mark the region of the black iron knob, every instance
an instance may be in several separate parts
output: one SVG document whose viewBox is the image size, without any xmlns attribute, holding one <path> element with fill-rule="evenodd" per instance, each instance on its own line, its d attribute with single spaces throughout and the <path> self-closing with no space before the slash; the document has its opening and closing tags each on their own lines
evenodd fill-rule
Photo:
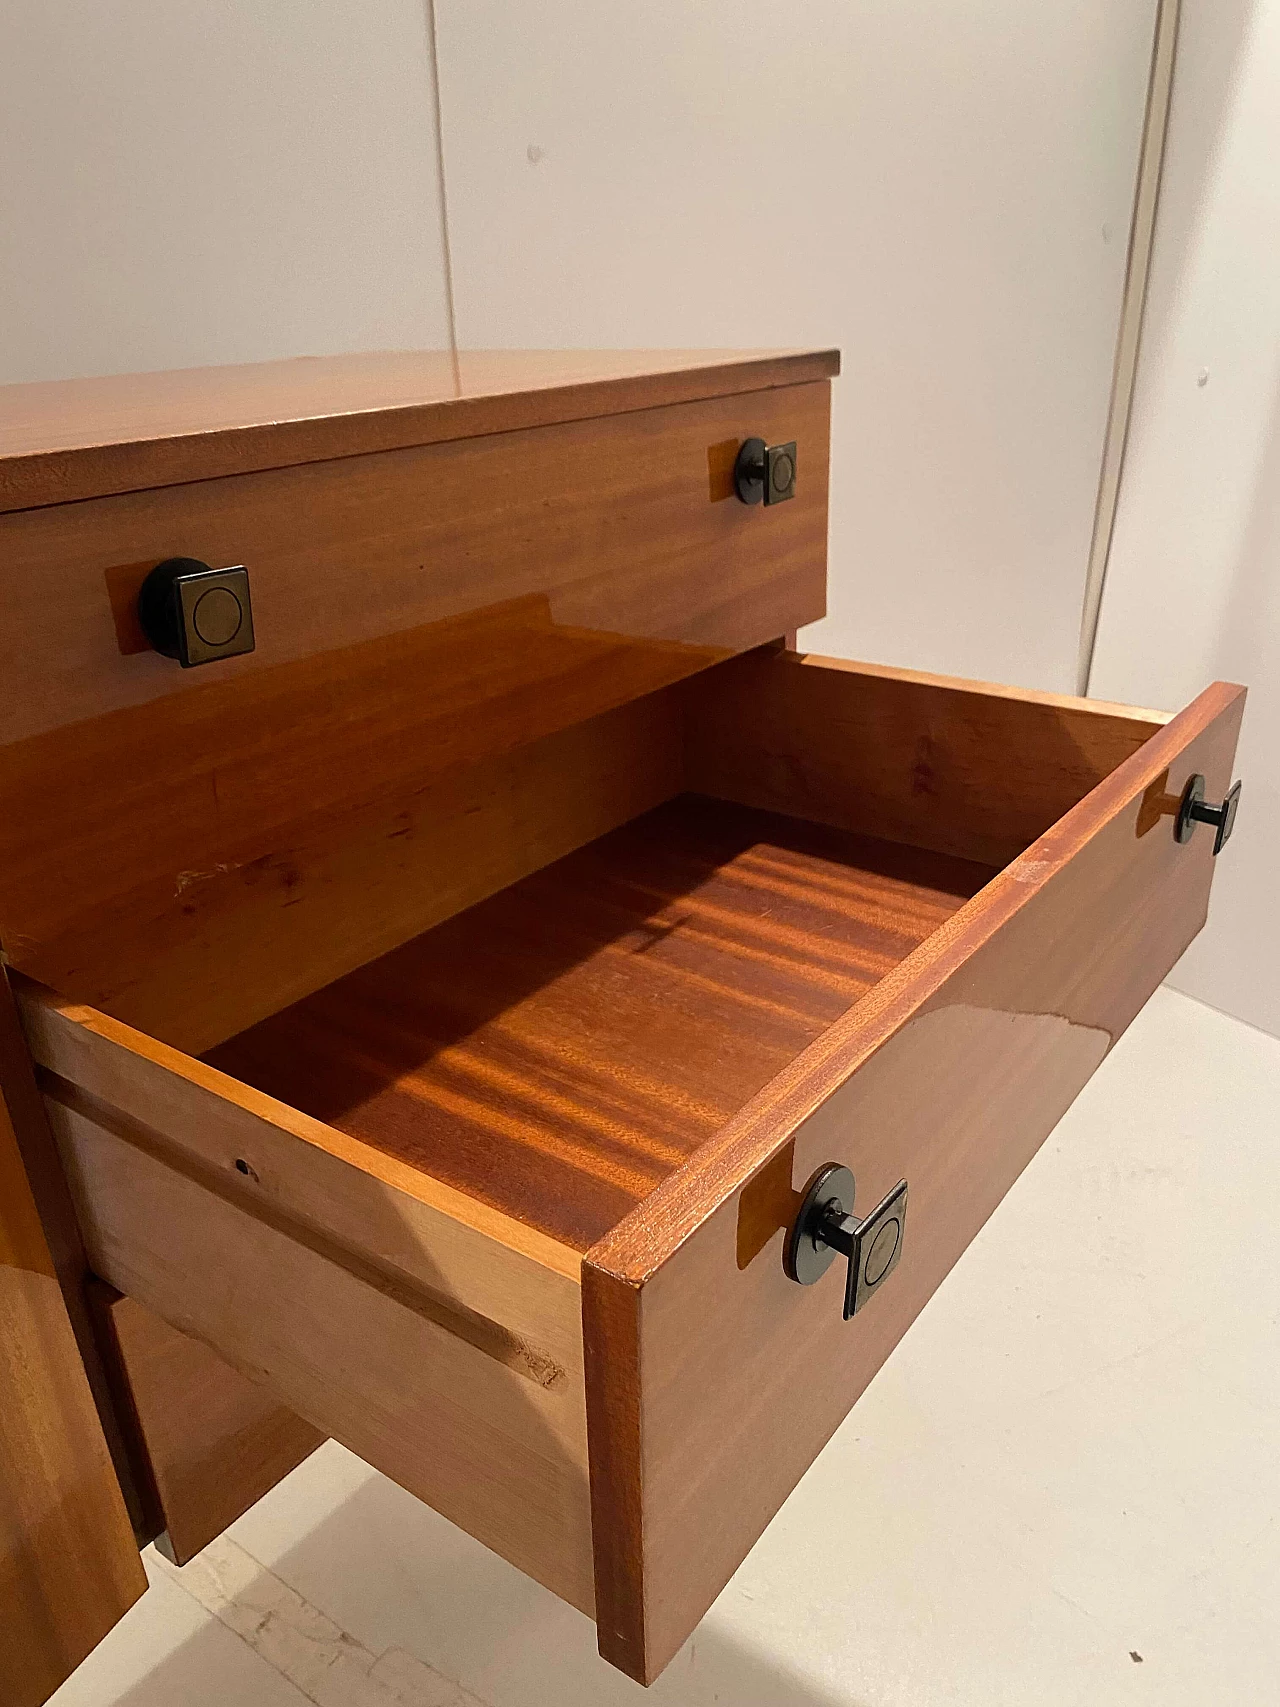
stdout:
<svg viewBox="0 0 1280 1707">
<path fill-rule="evenodd" d="M 1214 805 L 1204 800 L 1205 777 L 1197 773 L 1190 777 L 1184 790 L 1174 826 L 1175 840 L 1181 844 L 1190 840 L 1198 824 L 1204 823 L 1215 827 L 1214 856 L 1218 854 L 1232 834 L 1243 785 L 1237 780 L 1220 804 Z"/>
<path fill-rule="evenodd" d="M 845 1321 L 858 1311 L 882 1285 L 900 1261 L 904 1241 L 908 1182 L 900 1181 L 868 1216 L 860 1219 L 852 1214 L 856 1182 L 849 1168 L 833 1163 L 820 1168 L 809 1184 L 785 1248 L 784 1265 L 788 1276 L 802 1285 L 812 1284 L 824 1273 L 838 1254 L 846 1257 L 848 1263 L 843 1313 Z"/>
<path fill-rule="evenodd" d="M 154 650 L 189 667 L 254 651 L 255 642 L 248 572 L 243 566 L 216 569 L 196 559 L 170 558 L 153 568 L 140 589 L 137 608 L 141 625 Z"/>
<path fill-rule="evenodd" d="M 734 466 L 734 484 L 737 495 L 744 504 L 752 505 L 762 502 L 768 505 L 791 499 L 795 494 L 796 464 L 796 441 L 768 447 L 762 438 L 748 438 L 740 447 Z"/>
</svg>

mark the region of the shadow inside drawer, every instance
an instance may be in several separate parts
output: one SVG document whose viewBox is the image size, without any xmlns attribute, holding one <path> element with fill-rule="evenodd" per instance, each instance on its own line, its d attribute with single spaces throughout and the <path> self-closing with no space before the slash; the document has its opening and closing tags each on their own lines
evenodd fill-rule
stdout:
<svg viewBox="0 0 1280 1707">
<path fill-rule="evenodd" d="M 600 1238 L 787 1064 L 990 879 L 991 867 L 687 794 L 643 815 L 229 1040 L 204 1056 L 212 1065 L 583 1250 Z"/>
</svg>

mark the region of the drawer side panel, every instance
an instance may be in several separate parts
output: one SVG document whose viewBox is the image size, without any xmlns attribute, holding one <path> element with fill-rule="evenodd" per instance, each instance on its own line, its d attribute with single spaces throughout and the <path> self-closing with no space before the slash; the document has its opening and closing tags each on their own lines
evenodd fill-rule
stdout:
<svg viewBox="0 0 1280 1707">
<path fill-rule="evenodd" d="M 441 1326 L 407 1290 L 391 1290 L 202 1186 L 199 1181 L 58 1099 L 49 1098 L 50 1117 L 82 1220 L 87 1249 L 96 1273 L 270 1392 L 320 1432 L 332 1436 L 552 1590 L 590 1614 L 593 1604 L 583 1388 L 566 1376 L 548 1387 Z"/>
</svg>

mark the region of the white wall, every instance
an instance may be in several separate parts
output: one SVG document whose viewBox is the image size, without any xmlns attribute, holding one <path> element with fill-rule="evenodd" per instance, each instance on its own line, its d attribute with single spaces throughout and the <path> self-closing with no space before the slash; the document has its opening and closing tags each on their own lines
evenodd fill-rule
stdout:
<svg viewBox="0 0 1280 1707">
<path fill-rule="evenodd" d="M 1238 770 L 1245 783 L 1236 836 L 1220 858 L 1209 925 L 1172 975 L 1174 985 L 1280 1036 L 1280 916 L 1274 884 L 1280 857 L 1280 553 L 1280 0 L 1185 0 L 1147 320 L 1127 456 L 1090 687 L 1097 696 L 1179 706 L 1215 676 L 1246 682 L 1250 690 Z"/>
<path fill-rule="evenodd" d="M 422 0 L 61 0 L 12 0 L 0 9 L 0 381 L 64 377 L 360 349 L 444 344 L 447 338 L 430 61 Z"/>
<path fill-rule="evenodd" d="M 839 343 L 847 365 L 837 392 L 831 618 L 805 641 L 839 652 L 1049 687 L 1070 686 L 1117 317 L 1155 0 L 961 0 L 819 0 L 781 12 L 756 0 L 662 0 L 632 8 L 583 0 L 439 0 L 449 196 L 461 341 L 466 345 Z M 373 347 L 444 344 L 448 334 L 425 0 L 31 0 L 0 11 L 0 380 L 32 379 Z"/>
<path fill-rule="evenodd" d="M 1071 691 L 1154 23 L 1155 0 L 816 0 L 790 8 L 748 0 L 657 0 L 635 7 L 588 0 L 437 0 L 446 170 L 460 342 L 465 346 L 838 343 L 845 353 L 835 423 L 830 616 L 804 643 L 846 655 Z"/>
</svg>

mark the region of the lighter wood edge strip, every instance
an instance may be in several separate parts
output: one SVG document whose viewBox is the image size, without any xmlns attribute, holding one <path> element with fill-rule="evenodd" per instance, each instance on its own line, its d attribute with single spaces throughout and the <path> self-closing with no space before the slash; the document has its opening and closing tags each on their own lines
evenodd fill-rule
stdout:
<svg viewBox="0 0 1280 1707">
<path fill-rule="evenodd" d="M 517 1253 L 579 1284 L 581 1257 L 576 1250 L 381 1151 L 287 1105 L 95 1009 L 69 1001 L 20 974 L 11 974 L 20 1007 L 38 1021 L 26 1026 L 34 1060 L 49 1071 L 74 1080 L 52 1038 L 50 1025 L 85 1030 L 131 1055 L 139 1057 L 262 1122 L 303 1141 Z"/>
<path fill-rule="evenodd" d="M 1239 684 L 1215 682 L 1175 716 L 1003 870 L 781 1072 L 645 1200 L 582 1257 L 585 1287 L 589 1270 L 633 1288 L 642 1287 L 694 1231 L 764 1166 L 804 1120 L 898 1031 L 943 985 L 1090 842 L 1097 832 L 1169 770 L 1172 759 L 1247 691 Z"/>
<path fill-rule="evenodd" d="M 569 1374 L 549 1353 L 507 1327 L 449 1297 L 443 1297 L 415 1279 L 390 1268 L 296 1214 L 241 1191 L 216 1168 L 186 1152 L 164 1134 L 119 1111 L 49 1069 L 41 1069 L 41 1088 L 46 1100 L 145 1155 L 239 1211 L 349 1273 L 355 1279 L 386 1296 L 546 1390 L 562 1389 Z"/>
</svg>

